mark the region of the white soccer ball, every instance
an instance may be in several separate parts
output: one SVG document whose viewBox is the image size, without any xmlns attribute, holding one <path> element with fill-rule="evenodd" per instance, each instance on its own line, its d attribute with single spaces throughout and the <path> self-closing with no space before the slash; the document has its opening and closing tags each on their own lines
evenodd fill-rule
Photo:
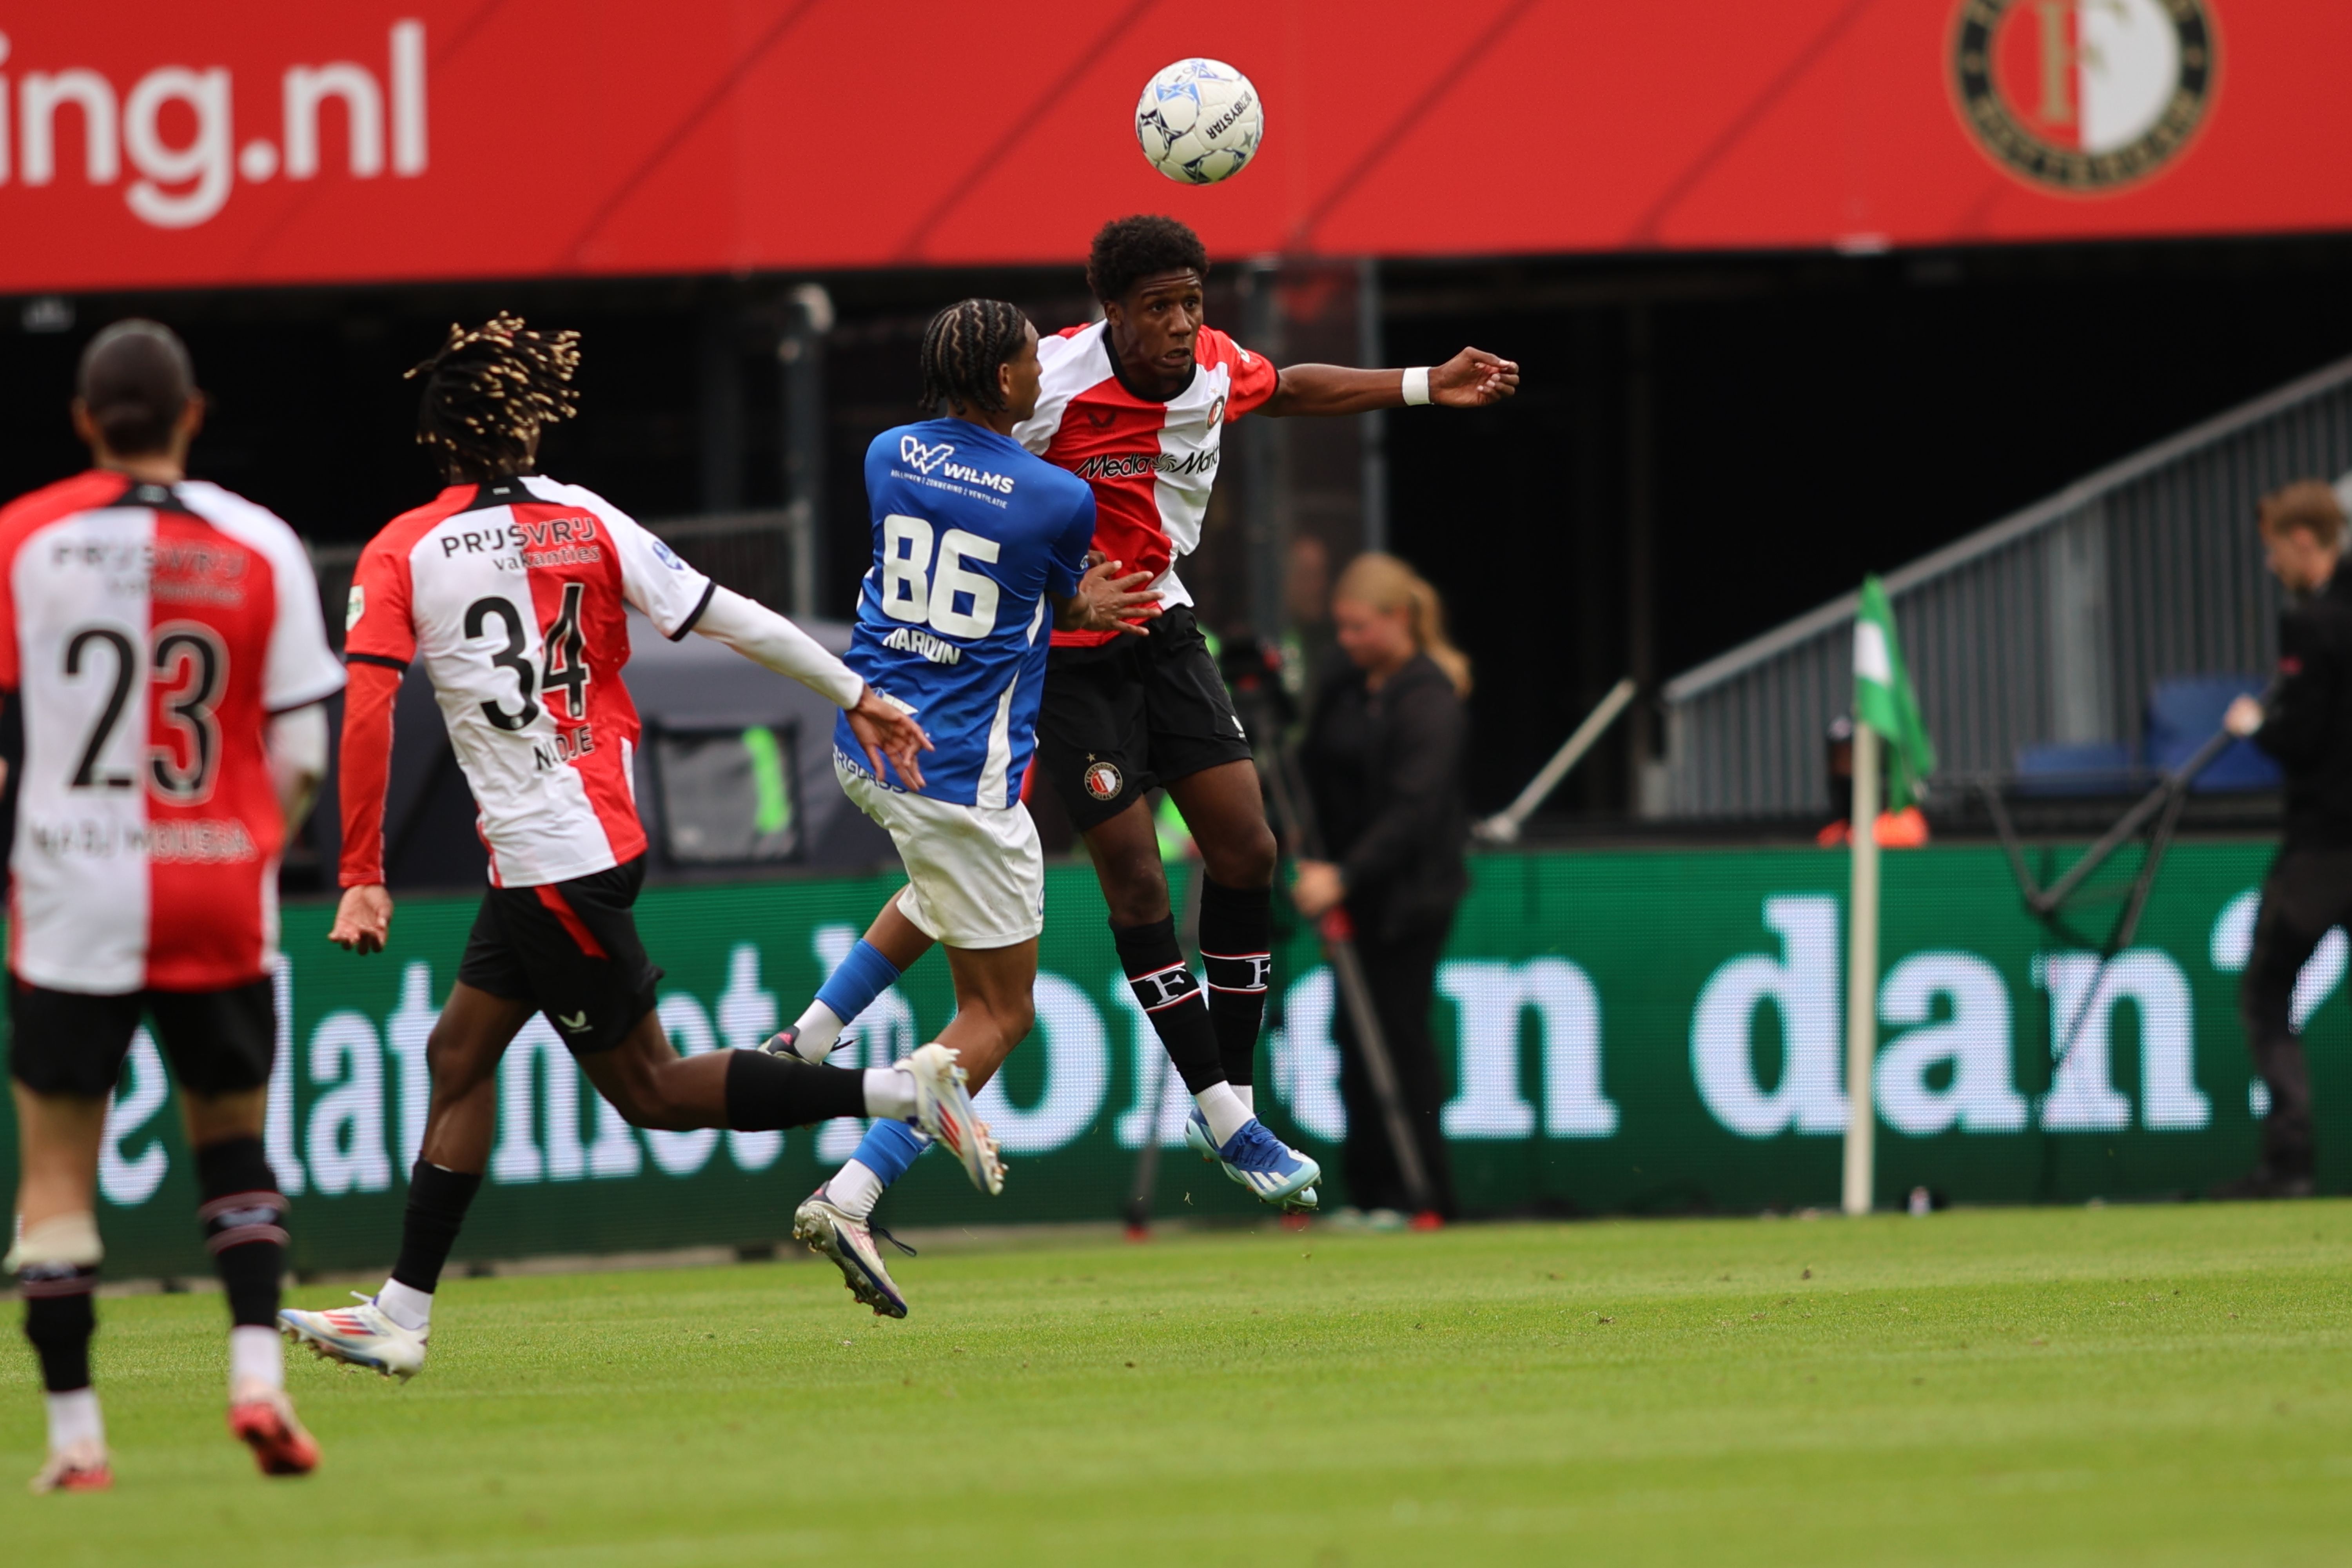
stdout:
<svg viewBox="0 0 2352 1568">
<path fill-rule="evenodd" d="M 1262 99 L 1249 79 L 1231 66 L 1213 59 L 1191 58 L 1173 63 L 1155 75 L 1144 89 L 1136 111 L 1136 132 L 1142 153 L 1154 168 L 1171 180 L 1196 184 L 1214 184 L 1239 173 L 1254 157 L 1265 132 Z"/>
</svg>

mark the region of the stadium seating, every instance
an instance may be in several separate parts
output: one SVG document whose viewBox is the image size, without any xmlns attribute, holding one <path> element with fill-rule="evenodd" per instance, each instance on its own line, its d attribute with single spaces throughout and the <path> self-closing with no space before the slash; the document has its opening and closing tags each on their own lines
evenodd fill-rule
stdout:
<svg viewBox="0 0 2352 1568">
<path fill-rule="evenodd" d="M 2168 771 L 2184 762 L 2221 728 L 2223 712 L 2238 695 L 2258 695 L 2264 685 L 2259 677 L 2242 675 L 2202 675 L 2169 678 L 2152 684 L 2145 716 L 2145 757 L 2149 768 Z M 2239 793 L 2277 789 L 2283 780 L 2278 763 L 2250 742 L 2242 741 L 2231 745 L 2200 774 L 2192 788 L 2200 793 Z"/>
<path fill-rule="evenodd" d="M 2014 791 L 2020 795 L 2042 797 L 2104 795 L 2128 793 L 2139 787 L 2140 779 L 2128 746 L 2119 742 L 2042 742 L 2023 746 L 2016 755 Z"/>
<path fill-rule="evenodd" d="M 2014 758 L 2013 792 L 2026 797 L 2086 796 L 2136 793 L 2185 762 L 2221 728 L 2222 714 L 2237 695 L 2260 693 L 2261 679 L 2244 675 L 2196 675 L 2164 679 L 2152 683 L 2145 710 L 2143 743 L 2137 755 L 2122 741 L 2035 742 L 2021 748 Z M 2247 742 L 2231 745 L 2200 775 L 2193 787 L 2200 793 L 2249 793 L 2279 788 L 2282 777 L 2276 762 Z"/>
</svg>

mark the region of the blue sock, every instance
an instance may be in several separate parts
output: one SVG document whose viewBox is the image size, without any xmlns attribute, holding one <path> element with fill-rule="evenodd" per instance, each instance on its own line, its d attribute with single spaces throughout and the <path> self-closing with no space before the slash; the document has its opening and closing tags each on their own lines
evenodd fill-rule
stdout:
<svg viewBox="0 0 2352 1568">
<path fill-rule="evenodd" d="M 876 1173 L 885 1188 L 896 1183 L 930 1144 L 930 1140 L 915 1128 L 898 1121 L 881 1119 L 874 1121 L 852 1158 Z"/>
<path fill-rule="evenodd" d="M 861 938 L 818 990 L 816 998 L 845 1024 L 856 1018 L 874 1000 L 900 978 L 902 972 L 872 944 Z"/>
</svg>

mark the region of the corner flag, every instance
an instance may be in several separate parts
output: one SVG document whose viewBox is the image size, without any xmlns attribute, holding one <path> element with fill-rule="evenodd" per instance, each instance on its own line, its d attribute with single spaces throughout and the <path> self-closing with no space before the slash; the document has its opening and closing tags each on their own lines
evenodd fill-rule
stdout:
<svg viewBox="0 0 2352 1568">
<path fill-rule="evenodd" d="M 1885 746 L 1885 807 L 1898 813 L 1914 804 L 1921 783 L 1935 768 L 1935 759 L 1900 647 L 1889 601 L 1881 580 L 1867 576 L 1861 589 L 1853 634 L 1854 675 L 1853 816 L 1852 824 L 1846 1012 L 1848 1126 L 1844 1142 L 1842 1205 L 1847 1215 L 1867 1215 L 1873 1206 L 1875 1185 L 1874 1083 L 1879 999 L 1880 874 L 1876 827 L 1880 814 L 1881 742 Z"/>
<path fill-rule="evenodd" d="M 1921 784 L 1936 766 L 1936 759 L 1900 647 L 1889 601 L 1879 577 L 1867 576 L 1861 591 L 1853 637 L 1855 687 L 1853 703 L 1855 721 L 1876 731 L 1889 744 L 1886 809 L 1898 812 L 1916 803 Z"/>
</svg>

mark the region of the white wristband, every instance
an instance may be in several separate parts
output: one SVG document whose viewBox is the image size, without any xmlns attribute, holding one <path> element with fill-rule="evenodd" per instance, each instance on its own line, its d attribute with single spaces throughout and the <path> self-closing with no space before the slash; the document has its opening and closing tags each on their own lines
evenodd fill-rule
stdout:
<svg viewBox="0 0 2352 1568">
<path fill-rule="evenodd" d="M 1404 404 L 1409 406 L 1428 405 L 1431 401 L 1429 380 L 1431 371 L 1429 366 L 1406 368 L 1402 373 L 1402 392 Z"/>
</svg>

